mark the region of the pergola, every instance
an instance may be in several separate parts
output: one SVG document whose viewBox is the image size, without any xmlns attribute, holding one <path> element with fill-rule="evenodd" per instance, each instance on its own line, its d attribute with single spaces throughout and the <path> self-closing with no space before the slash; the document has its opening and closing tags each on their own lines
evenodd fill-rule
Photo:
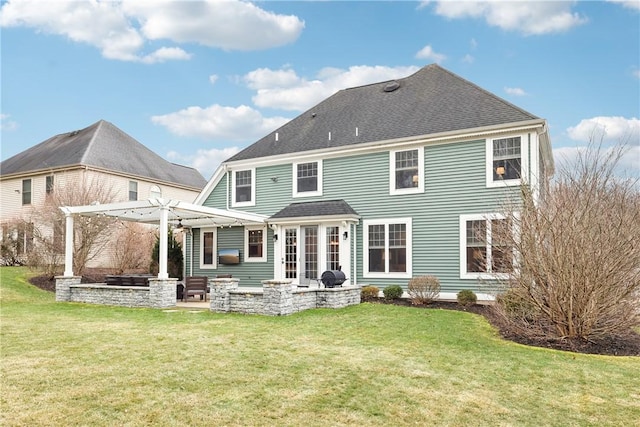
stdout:
<svg viewBox="0 0 640 427">
<path fill-rule="evenodd" d="M 120 220 L 155 225 L 159 225 L 159 266 L 158 279 L 168 279 L 167 265 L 169 224 L 177 228 L 185 227 L 189 228 L 205 226 L 235 226 L 264 224 L 268 216 L 232 210 L 207 207 L 177 200 L 154 198 L 153 199 L 107 204 L 96 204 L 81 206 L 65 206 L 60 208 L 66 215 L 65 248 L 65 264 L 64 277 L 73 277 L 73 268 L 74 216 L 95 217 L 99 216 L 116 218 Z"/>
</svg>

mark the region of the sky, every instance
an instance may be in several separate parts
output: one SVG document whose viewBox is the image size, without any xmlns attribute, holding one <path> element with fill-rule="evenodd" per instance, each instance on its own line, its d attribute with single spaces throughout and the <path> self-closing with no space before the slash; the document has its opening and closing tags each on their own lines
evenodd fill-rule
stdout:
<svg viewBox="0 0 640 427">
<path fill-rule="evenodd" d="M 591 140 L 602 141 L 605 145 L 625 142 L 630 146 L 622 161 L 627 171 L 640 176 L 640 1 L 469 1 L 340 1 L 165 1 L 161 0 L 87 1 L 2 0 L 0 12 L 1 62 L 0 159 L 6 159 L 53 136 L 84 128 L 100 120 L 107 120 L 167 160 L 197 168 L 208 180 L 221 162 L 339 90 L 409 76 L 425 65 L 435 63 L 548 122 L 556 162 L 570 159 Z"/>
</svg>

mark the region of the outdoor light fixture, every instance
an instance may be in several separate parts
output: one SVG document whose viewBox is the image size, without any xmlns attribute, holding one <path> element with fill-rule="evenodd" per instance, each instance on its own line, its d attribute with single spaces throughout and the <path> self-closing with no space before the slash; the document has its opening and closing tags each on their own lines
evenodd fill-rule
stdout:
<svg viewBox="0 0 640 427">
<path fill-rule="evenodd" d="M 279 235 L 275 234 L 273 236 L 273 241 L 276 242 L 277 242 L 278 238 L 278 236 Z"/>
<path fill-rule="evenodd" d="M 182 229 L 183 227 L 183 225 L 181 221 L 183 220 L 179 219 L 178 218 L 178 223 L 176 227 L 178 229 Z"/>
<path fill-rule="evenodd" d="M 345 231 L 343 234 L 343 239 L 346 240 L 348 239 L 348 231 Z"/>
</svg>

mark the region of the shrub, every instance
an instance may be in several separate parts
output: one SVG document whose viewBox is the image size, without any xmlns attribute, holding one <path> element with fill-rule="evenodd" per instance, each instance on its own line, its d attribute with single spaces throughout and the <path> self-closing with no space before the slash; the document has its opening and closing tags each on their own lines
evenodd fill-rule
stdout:
<svg viewBox="0 0 640 427">
<path fill-rule="evenodd" d="M 385 299 L 389 300 L 393 300 L 401 298 L 403 291 L 402 287 L 398 285 L 394 285 L 384 288 L 383 292 Z"/>
<path fill-rule="evenodd" d="M 457 300 L 458 304 L 460 304 L 464 306 L 468 306 L 473 305 L 477 302 L 477 297 L 475 293 L 473 291 L 469 290 L 461 290 L 457 295 Z"/>
<path fill-rule="evenodd" d="M 438 278 L 434 276 L 421 276 L 410 279 L 408 286 L 408 293 L 413 305 L 421 305 L 430 303 L 437 299 L 441 288 Z"/>
<path fill-rule="evenodd" d="M 379 292 L 379 288 L 378 288 L 374 286 L 364 286 L 361 290 L 361 299 L 363 302 L 372 301 L 378 298 Z"/>
</svg>

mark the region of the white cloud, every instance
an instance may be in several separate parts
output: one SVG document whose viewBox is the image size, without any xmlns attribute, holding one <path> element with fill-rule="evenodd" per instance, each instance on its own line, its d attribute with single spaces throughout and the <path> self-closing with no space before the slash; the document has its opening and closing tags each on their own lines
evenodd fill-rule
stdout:
<svg viewBox="0 0 640 427">
<path fill-rule="evenodd" d="M 11 131 L 16 130 L 18 127 L 18 123 L 10 119 L 10 115 L 8 114 L 0 114 L 0 130 L 5 131 Z"/>
<path fill-rule="evenodd" d="M 470 41 L 470 43 L 471 49 L 475 50 L 477 48 L 478 44 L 476 40 L 474 39 L 476 38 L 472 38 Z"/>
<path fill-rule="evenodd" d="M 221 163 L 240 151 L 239 147 L 234 146 L 221 149 L 214 148 L 206 150 L 207 149 L 200 149 L 193 155 L 184 155 L 175 151 L 167 152 L 167 156 L 171 161 L 182 164 L 187 164 L 197 169 L 205 178 L 209 179 Z"/>
<path fill-rule="evenodd" d="M 462 58 L 462 62 L 468 63 L 470 64 L 474 62 L 475 60 L 475 59 L 472 55 L 468 54 L 467 54 Z"/>
<path fill-rule="evenodd" d="M 640 69 L 634 69 L 632 73 L 634 77 L 638 78 L 639 80 L 640 78 Z"/>
<path fill-rule="evenodd" d="M 591 141 L 597 142 L 601 140 L 605 142 L 624 142 L 633 145 L 640 145 L 640 119 L 636 118 L 627 118 L 616 116 L 601 116 L 582 120 L 576 126 L 567 128 L 567 133 L 571 139 L 584 142 Z"/>
<path fill-rule="evenodd" d="M 606 0 L 609 2 L 621 4 L 622 6 L 626 8 L 640 10 L 640 1 L 638 0 Z"/>
<path fill-rule="evenodd" d="M 194 43 L 230 50 L 247 50 L 266 49 L 290 43 L 297 39 L 304 27 L 304 22 L 294 16 L 273 14 L 245 1 L 229 0 L 225 1 L 207 0 L 196 2 L 171 1 L 127 0 L 121 2 L 62 0 L 52 1 L 30 0 L 10 0 L 2 4 L 0 11 L 0 27 L 26 27 L 50 34 L 65 36 L 72 41 L 92 45 L 99 49 L 104 57 L 110 59 L 148 63 L 189 59 L 190 55 L 182 49 L 175 47 L 163 47 L 150 54 L 141 53 L 149 40 L 167 40 L 177 43 Z"/>
<path fill-rule="evenodd" d="M 419 67 L 354 66 L 346 70 L 328 67 L 319 71 L 315 79 L 311 80 L 298 76 L 293 70 L 287 68 L 282 70 L 259 69 L 246 74 L 243 78 L 246 84 L 252 89 L 257 90 L 256 94 L 252 99 L 256 106 L 263 108 L 271 108 L 292 111 L 304 111 L 338 91 L 342 89 L 394 79 L 405 77 L 418 71 Z"/>
<path fill-rule="evenodd" d="M 515 88 L 505 87 L 504 89 L 507 94 L 515 96 L 524 96 L 528 95 L 523 89 L 519 88 Z"/>
<path fill-rule="evenodd" d="M 219 77 L 219 76 L 214 74 L 209 76 L 209 81 L 213 86 L 216 83 Z"/>
<path fill-rule="evenodd" d="M 436 53 L 430 45 L 427 45 L 420 50 L 420 51 L 416 53 L 415 57 L 418 59 L 422 59 L 433 60 L 434 62 L 439 64 L 443 62 L 446 58 L 445 54 Z"/>
<path fill-rule="evenodd" d="M 477 19 L 483 19 L 490 25 L 509 31 L 516 31 L 528 35 L 536 35 L 563 32 L 589 21 L 585 17 L 571 11 L 576 2 L 572 1 L 548 2 L 530 1 L 439 1 L 435 3 L 435 13 L 450 19 L 472 18 Z M 432 2 L 424 2 L 425 5 Z"/>
<path fill-rule="evenodd" d="M 228 107 L 217 105 L 212 105 L 206 108 L 192 106 L 169 114 L 153 116 L 151 119 L 153 123 L 166 127 L 171 133 L 181 136 L 208 139 L 223 139 L 227 141 L 250 141 L 269 133 L 289 120 L 288 118 L 278 117 L 264 118 L 259 111 L 244 105 L 237 107 Z"/>
<path fill-rule="evenodd" d="M 640 145 L 629 145 L 620 158 L 615 168 L 616 175 L 622 177 L 633 177 L 640 178 Z M 553 155 L 557 170 L 569 170 L 578 164 L 579 155 L 584 155 L 590 149 L 594 149 L 584 145 L 570 147 L 562 147 L 553 149 Z M 612 153 L 613 147 L 602 147 L 599 155 L 604 158 Z"/>
</svg>

